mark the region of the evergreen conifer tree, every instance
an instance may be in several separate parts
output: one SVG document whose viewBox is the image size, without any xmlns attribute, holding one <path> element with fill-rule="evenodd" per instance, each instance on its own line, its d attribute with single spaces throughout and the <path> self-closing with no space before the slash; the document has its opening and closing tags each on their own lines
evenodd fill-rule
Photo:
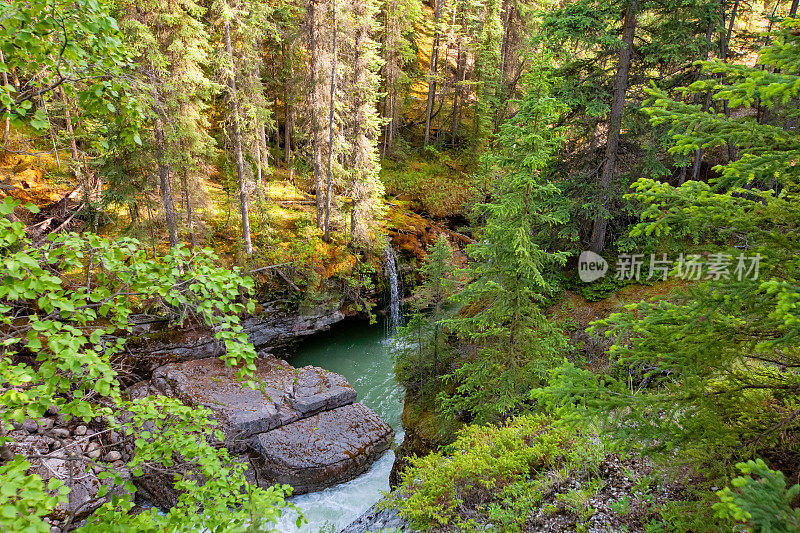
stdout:
<svg viewBox="0 0 800 533">
<path fill-rule="evenodd" d="M 456 383 L 456 394 L 442 396 L 443 409 L 453 417 L 467 414 L 477 422 L 486 422 L 511 413 L 527 401 L 529 388 L 541 385 L 547 369 L 566 347 L 562 333 L 544 316 L 543 308 L 556 289 L 552 275 L 566 260 L 566 253 L 549 250 L 538 242 L 537 235 L 542 229 L 560 225 L 566 221 L 559 189 L 547 180 L 546 167 L 562 141 L 562 131 L 554 125 L 562 106 L 550 93 L 551 86 L 549 56 L 540 55 L 527 81 L 528 93 L 520 103 L 518 113 L 502 126 L 496 155 L 489 155 L 486 164 L 496 175 L 493 199 L 479 207 L 486 221 L 477 242 L 468 247 L 470 262 L 468 273 L 473 281 L 454 298 L 466 307 L 463 315 L 448 321 L 446 325 L 467 342 L 480 344 L 479 354 L 447 377 Z"/>
</svg>

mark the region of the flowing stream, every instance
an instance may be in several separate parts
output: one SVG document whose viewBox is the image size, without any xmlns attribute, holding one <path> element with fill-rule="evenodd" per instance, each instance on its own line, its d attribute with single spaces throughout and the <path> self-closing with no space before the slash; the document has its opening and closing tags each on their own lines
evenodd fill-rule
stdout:
<svg viewBox="0 0 800 533">
<path fill-rule="evenodd" d="M 289 360 L 293 366 L 315 365 L 345 376 L 358 393 L 358 401 L 371 408 L 397 432 L 401 432 L 401 417 L 403 406 L 403 395 L 401 389 L 394 379 L 392 355 L 395 340 L 385 334 L 386 328 L 381 324 L 369 326 L 361 321 L 346 323 L 334 328 L 331 332 L 317 336 L 301 346 L 296 355 Z M 372 465 L 368 472 L 353 480 L 324 490 L 295 497 L 291 501 L 301 508 L 308 521 L 299 531 L 311 533 L 338 531 L 349 524 L 380 499 L 381 493 L 389 489 L 388 479 L 394 459 L 393 451 L 388 451 Z M 293 513 L 287 513 L 277 528 L 282 532 L 298 531 L 294 523 L 297 516 Z M 395 434 L 396 443 L 402 441 L 402 434 Z"/>
<path fill-rule="evenodd" d="M 336 327 L 330 332 L 316 336 L 303 344 L 290 362 L 296 368 L 312 365 L 343 375 L 358 393 L 358 401 L 372 409 L 395 430 L 395 442 L 402 441 L 401 417 L 403 408 L 403 393 L 394 378 L 392 355 L 396 348 L 397 340 L 393 337 L 401 324 L 401 289 L 399 283 L 397 257 L 390 245 L 384 251 L 385 273 L 389 287 L 389 300 L 384 324 L 367 325 L 362 321 L 350 321 Z M 363 474 L 354 480 L 317 492 L 294 497 L 290 500 L 301 509 L 308 522 L 299 530 L 304 533 L 337 532 L 351 523 L 381 498 L 381 493 L 389 489 L 389 476 L 394 460 L 394 453 L 388 450 Z M 288 512 L 277 526 L 282 533 L 296 531 L 296 513 Z"/>
</svg>

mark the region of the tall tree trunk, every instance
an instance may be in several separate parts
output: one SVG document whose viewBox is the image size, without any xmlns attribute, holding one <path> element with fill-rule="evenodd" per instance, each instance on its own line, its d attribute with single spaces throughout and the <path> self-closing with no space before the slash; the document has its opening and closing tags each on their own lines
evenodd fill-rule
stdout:
<svg viewBox="0 0 800 533">
<path fill-rule="evenodd" d="M 465 78 L 466 68 L 466 55 L 462 49 L 462 41 L 459 39 L 457 51 L 457 55 L 456 78 L 454 82 L 454 92 L 451 131 L 451 145 L 455 148 L 458 133 L 458 129 L 460 122 L 460 115 L 459 98 Z"/>
<path fill-rule="evenodd" d="M 798 5 L 800 2 L 800 0 L 793 0 L 790 10 L 789 16 L 793 18 L 796 18 L 798 9 Z"/>
<path fill-rule="evenodd" d="M 435 0 L 434 23 L 434 35 L 430 61 L 428 89 L 426 108 L 425 134 L 424 145 L 427 146 L 430 140 L 431 123 L 436 91 L 436 78 L 438 71 L 438 60 L 439 52 L 440 32 L 439 25 L 441 16 L 443 0 Z"/>
<path fill-rule="evenodd" d="M 261 147 L 258 134 L 256 133 L 256 135 L 252 145 L 252 155 L 255 162 L 257 171 L 256 176 L 256 186 L 257 190 L 260 190 L 262 182 L 263 177 L 262 172 L 262 160 Z M 257 133 L 261 126 L 260 125 L 256 123 L 255 127 Z"/>
<path fill-rule="evenodd" d="M 161 193 L 170 246 L 171 249 L 175 247 L 179 244 L 173 197 L 169 174 L 169 167 L 166 161 L 165 154 L 165 138 L 162 124 L 158 122 L 155 127 L 156 147 L 156 153 Z"/>
<path fill-rule="evenodd" d="M 44 111 L 48 126 L 48 131 L 50 135 L 54 153 L 57 163 L 57 167 L 60 167 L 60 158 L 54 130 L 49 116 L 49 112 L 44 98 L 40 94 L 39 101 L 43 111 Z"/>
<path fill-rule="evenodd" d="M 284 84 L 285 102 L 285 135 L 284 146 L 285 152 L 284 157 L 287 169 L 291 169 L 292 153 L 292 142 L 294 123 L 294 110 L 292 104 L 290 103 L 291 95 L 291 90 L 289 86 L 290 81 L 293 77 L 291 63 L 290 66 L 290 71 L 285 86 Z"/>
<path fill-rule="evenodd" d="M 269 151 L 267 148 L 267 126 L 261 126 L 258 131 L 258 137 L 261 144 L 261 156 L 264 160 L 264 172 L 269 174 Z"/>
<path fill-rule="evenodd" d="M 242 151 L 242 143 L 238 120 L 238 100 L 235 75 L 235 66 L 230 37 L 230 28 L 229 19 L 225 17 L 224 26 L 224 33 L 226 50 L 230 64 L 231 71 L 229 77 L 229 85 L 231 93 L 232 117 L 232 127 L 234 140 L 240 203 L 242 219 L 242 228 L 245 252 L 248 255 L 252 254 L 252 246 L 251 242 L 247 193 L 246 186 L 246 179 Z"/>
<path fill-rule="evenodd" d="M 619 61 L 610 113 L 608 133 L 604 165 L 600 183 L 602 203 L 608 205 L 611 185 L 613 181 L 625 102 L 632 51 L 637 21 L 638 0 L 631 0 L 627 7 L 624 19 L 622 35 L 623 46 L 620 50 Z M 603 250 L 609 218 L 605 214 L 601 214 L 595 220 L 590 243 L 590 249 L 598 254 Z"/>
<path fill-rule="evenodd" d="M 320 108 L 319 93 L 319 48 L 320 44 L 319 33 L 320 27 L 318 21 L 319 14 L 316 5 L 317 0 L 310 0 L 309 5 L 311 62 L 310 68 L 311 72 L 312 121 L 313 137 L 313 156 L 316 211 L 316 224 L 318 228 L 323 228 L 324 196 L 322 189 L 322 141 L 320 131 L 321 126 L 318 114 Z"/>
<path fill-rule="evenodd" d="M 723 62 L 728 62 L 730 46 L 739 6 L 739 0 L 735 0 L 733 6 L 731 16 L 726 33 L 723 38 L 721 54 L 721 58 Z M 731 142 L 727 143 L 729 159 L 732 161 L 738 159 L 738 150 L 735 142 Z M 727 99 L 723 101 L 723 106 L 724 114 L 728 117 L 732 116 L 729 107 L 729 102 Z"/>
<path fill-rule="evenodd" d="M 266 126 L 262 125 L 258 125 L 257 140 L 259 147 L 259 151 L 262 163 L 263 171 L 262 180 L 265 180 L 266 175 L 269 171 L 269 162 L 266 138 Z M 259 183 L 259 186 L 263 186 L 263 183 Z"/>
<path fill-rule="evenodd" d="M 499 70 L 505 82 L 505 70 L 507 51 L 509 42 L 510 20 L 513 8 L 513 2 L 508 2 L 508 4 L 504 5 L 503 24 L 503 35 L 500 50 L 500 59 Z"/>
<path fill-rule="evenodd" d="M 337 23 L 337 9 L 336 0 L 332 1 L 332 33 L 333 31 L 332 46 L 331 75 L 330 90 L 330 108 L 328 129 L 329 133 L 328 160 L 327 179 L 325 197 L 324 238 L 325 242 L 330 242 L 330 216 L 332 200 L 333 167 L 334 155 L 335 125 L 334 123 L 336 88 L 337 52 L 337 36 L 338 32 Z"/>
<path fill-rule="evenodd" d="M 353 112 L 352 121 L 352 132 L 353 146 L 351 152 L 351 179 L 350 240 L 352 244 L 355 240 L 358 217 L 357 213 L 358 201 L 358 183 L 361 171 L 361 148 L 360 143 L 363 117 L 362 104 L 362 96 L 365 66 L 362 48 L 364 44 L 363 40 L 365 32 L 362 23 L 365 17 L 363 1 L 355 0 L 352 6 L 352 14 L 357 21 L 353 37 L 352 84 L 352 108 Z"/>
</svg>

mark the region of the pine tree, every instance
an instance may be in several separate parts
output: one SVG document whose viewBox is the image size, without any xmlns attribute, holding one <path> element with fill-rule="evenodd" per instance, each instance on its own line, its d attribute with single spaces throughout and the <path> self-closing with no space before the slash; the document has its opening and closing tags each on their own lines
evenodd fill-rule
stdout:
<svg viewBox="0 0 800 533">
<path fill-rule="evenodd" d="M 197 244 L 193 206 L 203 192 L 196 184 L 194 177 L 199 173 L 202 161 L 212 157 L 214 144 L 205 115 L 209 101 L 218 86 L 208 78 L 210 35 L 202 18 L 206 12 L 205 8 L 190 0 L 166 4 L 144 0 L 136 0 L 120 6 L 123 17 L 123 27 L 142 68 L 148 75 L 151 107 L 154 115 L 152 140 L 158 172 L 163 208 L 171 247 L 178 245 L 179 237 L 173 178 L 179 177 L 190 238 L 193 245 Z M 126 176 L 120 176 L 112 185 L 112 194 L 125 187 Z M 116 160 L 111 160 L 105 171 L 114 176 L 113 166 Z M 132 153 L 122 157 L 142 158 Z M 116 194 L 117 199 L 125 200 L 125 195 Z M 136 203 L 135 192 L 129 200 Z"/>
<path fill-rule="evenodd" d="M 407 326 L 403 329 L 402 334 L 411 340 L 406 350 L 398 359 L 395 369 L 397 377 L 407 390 L 424 394 L 430 392 L 434 393 L 438 391 L 438 381 L 441 376 L 443 353 L 447 351 L 446 334 L 441 323 L 451 315 L 446 306 L 450 298 L 457 289 L 457 282 L 452 248 L 448 240 L 444 235 L 440 235 L 429 251 L 420 269 L 421 283 L 415 289 L 411 304 L 414 310 Z"/>
<path fill-rule="evenodd" d="M 741 158 L 716 166 L 717 177 L 710 182 L 688 181 L 679 187 L 651 179 L 639 179 L 630 198 L 642 206 L 642 222 L 631 230 L 631 237 L 651 236 L 663 245 L 704 243 L 721 272 L 664 301 L 640 303 L 593 325 L 617 341 L 610 351 L 613 367 L 608 375 L 599 376 L 571 365 L 555 372 L 551 393 L 564 402 L 581 405 L 577 415 L 604 419 L 626 443 L 669 454 L 670 460 L 695 461 L 711 469 L 724 467 L 729 461 L 768 451 L 780 442 L 795 446 L 800 436 L 796 398 L 800 388 L 800 318 L 797 311 L 800 294 L 797 289 L 800 212 L 797 193 L 800 173 L 794 163 L 800 155 L 800 137 L 785 121 L 798 115 L 797 108 L 782 106 L 796 95 L 800 80 L 800 22 L 787 20 L 772 44 L 761 51 L 760 62 L 766 69 L 729 64 L 720 60 L 704 63 L 704 71 L 719 76 L 694 83 L 688 91 L 700 94 L 711 91 L 715 102 L 726 98 L 732 108 L 752 108 L 759 100 L 771 110 L 773 124 L 762 124 L 756 115 L 731 116 L 673 99 L 663 89 L 653 89 L 647 112 L 655 124 L 668 126 L 673 139 L 672 153 L 690 155 L 699 148 L 720 151 L 733 143 Z M 758 276 L 753 269 L 756 254 L 759 258 Z M 745 270 L 737 272 L 740 260 Z"/>
<path fill-rule="evenodd" d="M 441 36 L 441 22 L 444 0 L 434 0 L 433 33 L 433 40 L 429 63 L 428 86 L 425 116 L 425 130 L 424 145 L 427 146 L 430 142 L 431 123 L 433 118 L 435 101 L 439 71 L 439 51 Z"/>
<path fill-rule="evenodd" d="M 501 20 L 502 0 L 486 0 L 478 3 L 482 9 L 477 22 L 479 27 L 476 31 L 477 35 L 475 50 L 475 76 L 478 86 L 474 108 L 475 124 L 475 133 L 472 141 L 479 149 L 483 149 L 494 129 L 496 111 L 499 106 L 502 89 L 501 50 L 503 30 Z"/>
<path fill-rule="evenodd" d="M 549 250 L 538 241 L 537 230 L 559 226 L 565 222 L 565 212 L 559 189 L 547 180 L 546 167 L 562 141 L 562 131 L 555 125 L 561 106 L 549 93 L 551 85 L 548 57 L 543 53 L 527 79 L 528 92 L 516 115 L 502 126 L 496 155 L 488 155 L 486 165 L 496 174 L 494 195 L 491 201 L 478 207 L 486 221 L 477 242 L 469 246 L 470 265 L 467 272 L 473 281 L 454 298 L 465 306 L 465 315 L 446 322 L 447 326 L 467 342 L 479 343 L 481 347 L 475 359 L 465 363 L 446 378 L 455 381 L 457 393 L 441 397 L 444 411 L 451 416 L 463 416 L 467 414 L 477 422 L 487 422 L 512 413 L 527 401 L 530 388 L 541 385 L 547 369 L 565 348 L 565 339 L 558 329 L 545 317 L 543 307 L 555 290 L 552 273 L 566 261 L 566 253 Z"/>
<path fill-rule="evenodd" d="M 350 228 L 351 240 L 364 242 L 369 240 L 372 227 L 378 214 L 379 201 L 383 194 L 383 187 L 378 176 L 379 167 L 377 146 L 381 123 L 377 113 L 379 82 L 379 46 L 374 37 L 378 28 L 378 3 L 374 0 L 353 0 L 349 26 L 353 28 L 351 41 L 352 87 L 351 127 L 352 131 L 352 156 L 350 164 L 348 187 L 351 195 Z"/>
<path fill-rule="evenodd" d="M 386 0 L 383 10 L 384 26 L 382 34 L 381 54 L 383 59 L 383 66 L 381 72 L 381 79 L 385 95 L 382 105 L 382 115 L 386 124 L 383 133 L 382 156 L 386 157 L 392 150 L 393 143 L 399 132 L 400 120 L 400 114 L 405 98 L 403 91 L 409 87 L 410 78 L 404 69 L 416 56 L 412 48 L 413 44 L 407 37 L 405 32 L 416 25 L 421 15 L 421 0 Z"/>
</svg>

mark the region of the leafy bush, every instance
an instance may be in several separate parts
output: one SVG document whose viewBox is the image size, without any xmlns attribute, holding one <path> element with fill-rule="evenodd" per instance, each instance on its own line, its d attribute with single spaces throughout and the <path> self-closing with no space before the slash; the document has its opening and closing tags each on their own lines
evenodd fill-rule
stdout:
<svg viewBox="0 0 800 533">
<path fill-rule="evenodd" d="M 246 529 L 257 517 L 267 523 L 279 516 L 287 487 L 261 489 L 245 482 L 244 467 L 210 442 L 209 437 L 222 438 L 208 410 L 183 405 L 177 400 L 163 397 L 126 401 L 114 363 L 132 329 L 129 317 L 141 302 L 154 302 L 175 323 L 190 319 L 213 328 L 227 350 L 222 358 L 228 366 L 240 366 L 239 376 L 245 380 L 254 368 L 255 351 L 240 327 L 238 314 L 253 310 L 253 303 L 240 303 L 241 292 L 252 290 L 253 282 L 238 271 L 216 267 L 217 257 L 205 248 L 192 252 L 180 246 L 162 258 L 149 258 L 143 246 L 134 239 L 107 240 L 92 234 L 52 236 L 36 247 L 26 235 L 24 225 L 8 218 L 18 204 L 8 196 L 0 205 L 0 254 L 5 270 L 0 282 L 0 344 L 4 347 L 0 364 L 0 443 L 5 461 L 0 468 L 0 531 L 49 531 L 44 519 L 70 492 L 69 482 L 52 481 L 46 488 L 38 475 L 26 475 L 30 457 L 10 457 L 7 433 L 24 420 L 41 418 L 54 405 L 66 418 L 101 419 L 121 435 L 136 436 L 134 454 L 127 466 L 137 476 L 147 467 L 168 466 L 179 460 L 188 464 L 187 475 L 176 474 L 175 486 L 183 492 L 177 506 L 164 515 L 153 509 L 131 516 L 132 494 L 113 499 L 90 516 L 84 531 L 141 530 L 229 531 Z M 111 476 L 118 485 L 124 482 L 117 472 Z M 209 481 L 198 485 L 198 476 Z"/>
<path fill-rule="evenodd" d="M 544 416 L 518 416 L 502 426 L 469 426 L 463 430 L 455 442 L 441 451 L 411 459 L 409 467 L 403 472 L 401 484 L 390 501 L 413 526 L 425 529 L 452 524 L 462 531 L 470 530 L 471 525 L 458 513 L 464 508 L 483 510 L 495 526 L 504 531 L 519 531 L 525 522 L 531 505 L 541 500 L 542 495 L 536 485 L 529 482 L 532 476 L 541 471 L 562 465 L 568 461 L 574 445 L 575 434 L 567 429 L 554 426 Z"/>
</svg>

